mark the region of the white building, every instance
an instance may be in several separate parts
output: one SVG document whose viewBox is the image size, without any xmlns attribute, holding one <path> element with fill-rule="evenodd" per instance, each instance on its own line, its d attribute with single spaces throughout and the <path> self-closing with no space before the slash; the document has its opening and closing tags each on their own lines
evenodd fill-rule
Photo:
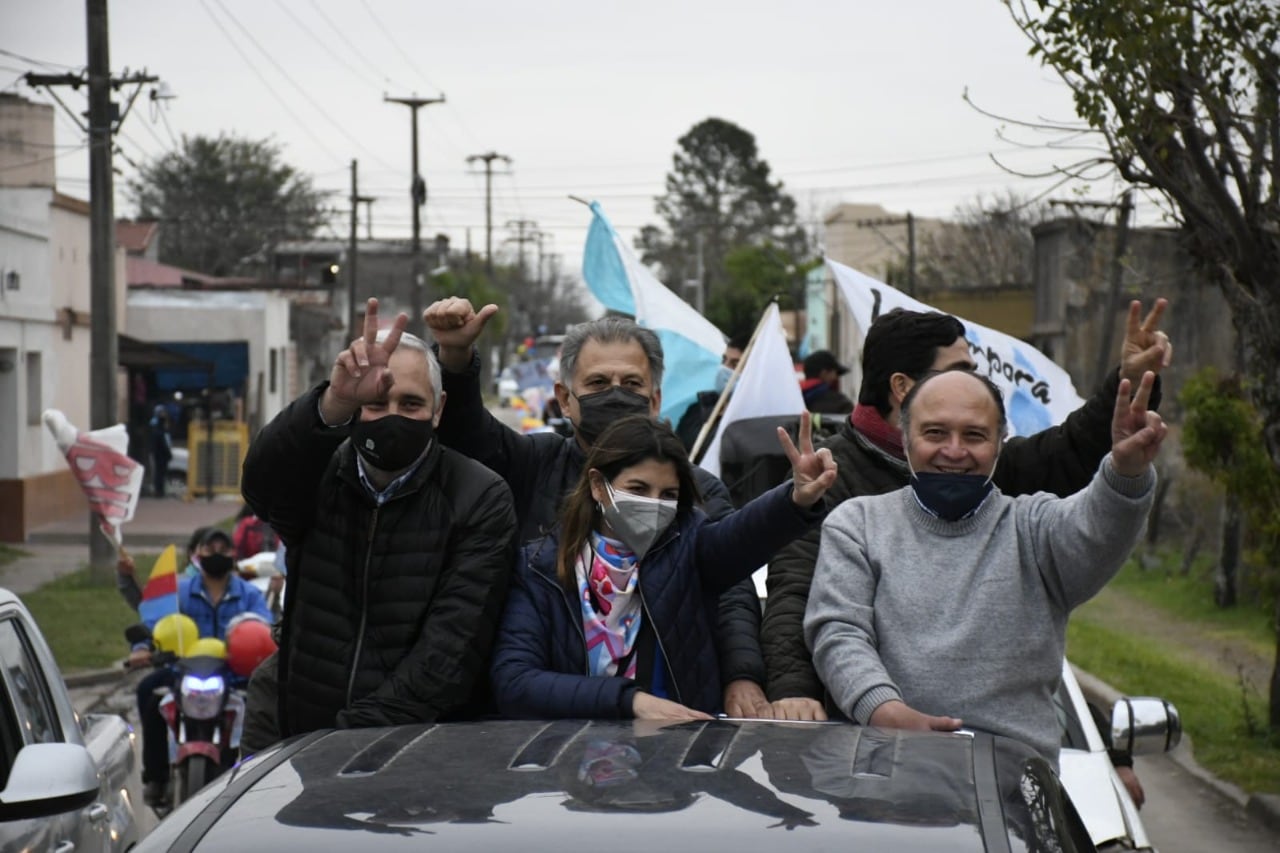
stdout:
<svg viewBox="0 0 1280 853">
<path fill-rule="evenodd" d="M 128 293 L 126 313 L 126 333 L 131 337 L 159 344 L 226 344 L 230 355 L 238 358 L 236 344 L 243 344 L 247 354 L 246 369 L 231 381 L 214 383 L 228 386 L 235 395 L 244 401 L 243 419 L 253 428 L 265 424 L 298 394 L 293 346 L 289 339 L 290 300 L 282 292 L 233 290 L 133 289 Z"/>
<path fill-rule="evenodd" d="M 54 189 L 53 108 L 8 94 L 0 96 L 0 541 L 23 541 L 30 529 L 85 511 L 84 497 L 39 416 L 46 407 L 62 409 L 73 423 L 86 429 L 89 424 L 90 331 L 89 208 L 86 202 L 59 193 Z M 117 325 L 123 322 L 125 281 L 123 252 L 116 252 Z"/>
</svg>

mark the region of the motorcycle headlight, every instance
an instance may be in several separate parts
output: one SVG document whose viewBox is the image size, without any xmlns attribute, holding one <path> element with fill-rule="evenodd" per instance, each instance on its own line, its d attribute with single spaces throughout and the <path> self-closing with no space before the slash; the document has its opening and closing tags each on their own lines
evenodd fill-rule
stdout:
<svg viewBox="0 0 1280 853">
<path fill-rule="evenodd" d="M 217 717 L 221 710 L 225 688 L 224 678 L 220 675 L 213 675 L 206 678 L 188 674 L 183 677 L 180 689 L 181 706 L 183 714 L 190 719 L 207 720 Z"/>
</svg>

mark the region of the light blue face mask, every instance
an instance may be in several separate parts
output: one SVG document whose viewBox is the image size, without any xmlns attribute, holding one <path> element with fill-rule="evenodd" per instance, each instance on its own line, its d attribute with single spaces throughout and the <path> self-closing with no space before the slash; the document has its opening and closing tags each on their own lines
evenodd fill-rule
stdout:
<svg viewBox="0 0 1280 853">
<path fill-rule="evenodd" d="M 714 383 L 714 388 L 716 392 L 723 393 L 728 383 L 734 372 L 734 369 L 726 365 L 721 365 L 718 369 Z"/>
</svg>

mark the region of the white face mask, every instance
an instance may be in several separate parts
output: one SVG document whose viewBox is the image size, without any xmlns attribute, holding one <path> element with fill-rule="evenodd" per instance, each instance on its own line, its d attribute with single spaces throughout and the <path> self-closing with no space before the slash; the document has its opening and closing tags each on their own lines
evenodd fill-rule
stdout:
<svg viewBox="0 0 1280 853">
<path fill-rule="evenodd" d="M 617 537 L 635 553 L 639 561 L 676 517 L 678 501 L 644 497 L 617 491 L 606 481 L 605 486 L 611 503 L 602 505 L 603 517 Z"/>
</svg>

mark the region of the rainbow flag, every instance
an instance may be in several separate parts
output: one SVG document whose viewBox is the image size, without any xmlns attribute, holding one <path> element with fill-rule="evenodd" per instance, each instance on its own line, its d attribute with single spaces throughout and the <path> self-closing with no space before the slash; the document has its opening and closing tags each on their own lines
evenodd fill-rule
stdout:
<svg viewBox="0 0 1280 853">
<path fill-rule="evenodd" d="M 177 552 L 175 545 L 169 545 L 157 559 L 142 592 L 142 598 L 138 606 L 138 612 L 144 623 L 151 626 L 165 616 L 179 612 L 178 595 Z"/>
</svg>

